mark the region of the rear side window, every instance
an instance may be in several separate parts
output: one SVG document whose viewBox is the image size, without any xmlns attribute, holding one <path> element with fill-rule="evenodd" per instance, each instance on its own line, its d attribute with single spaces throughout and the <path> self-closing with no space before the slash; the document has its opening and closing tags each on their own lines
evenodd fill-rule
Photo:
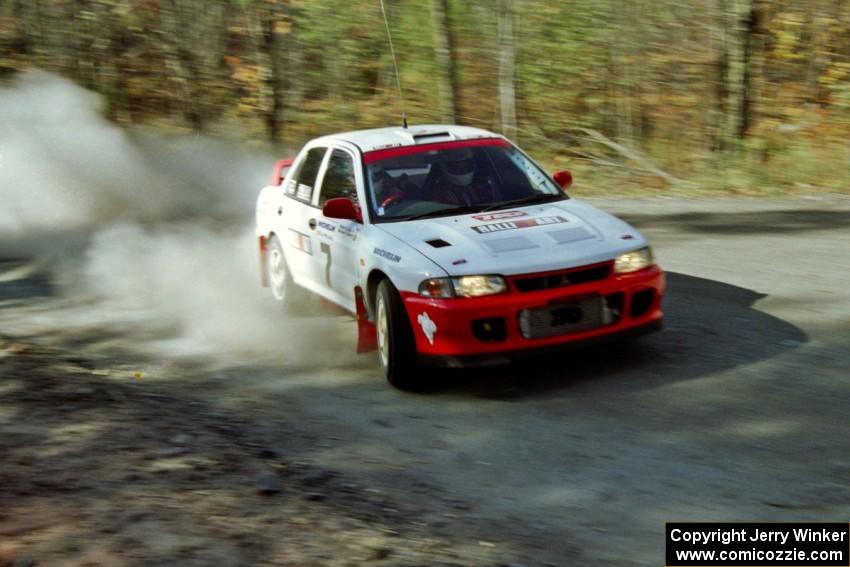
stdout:
<svg viewBox="0 0 850 567">
<path fill-rule="evenodd" d="M 353 158 L 348 153 L 341 150 L 333 150 L 329 162 L 322 184 L 319 205 L 321 208 L 328 199 L 342 197 L 352 199 L 356 204 L 357 198 Z"/>
<path fill-rule="evenodd" d="M 306 202 L 310 202 L 316 181 L 317 175 L 327 148 L 320 147 L 309 150 L 305 158 L 301 163 L 297 172 L 290 180 L 285 190 L 286 195 L 287 195 Z"/>
</svg>

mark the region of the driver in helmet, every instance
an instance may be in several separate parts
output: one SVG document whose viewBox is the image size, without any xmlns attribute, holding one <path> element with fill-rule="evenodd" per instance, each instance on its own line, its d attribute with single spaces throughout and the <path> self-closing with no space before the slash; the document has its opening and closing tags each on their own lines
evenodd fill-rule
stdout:
<svg viewBox="0 0 850 567">
<path fill-rule="evenodd" d="M 438 163 L 440 175 L 433 189 L 432 200 L 439 202 L 461 206 L 484 204 L 491 203 L 493 196 L 492 191 L 488 184 L 477 177 L 477 166 L 475 157 L 471 149 L 467 148 L 449 150 L 447 159 Z"/>
</svg>

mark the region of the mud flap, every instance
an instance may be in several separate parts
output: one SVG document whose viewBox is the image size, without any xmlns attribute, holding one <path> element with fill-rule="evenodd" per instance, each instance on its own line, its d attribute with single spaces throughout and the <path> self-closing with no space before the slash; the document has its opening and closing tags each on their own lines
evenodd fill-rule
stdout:
<svg viewBox="0 0 850 567">
<path fill-rule="evenodd" d="M 259 236 L 259 248 L 260 270 L 260 279 L 262 287 L 269 287 L 268 275 L 266 270 L 267 256 L 267 244 L 265 236 Z"/>
<path fill-rule="evenodd" d="M 357 328 L 358 332 L 356 352 L 359 354 L 377 350 L 376 326 L 368 320 L 368 316 L 363 295 L 362 289 L 358 286 L 354 288 L 357 322 Z"/>
</svg>

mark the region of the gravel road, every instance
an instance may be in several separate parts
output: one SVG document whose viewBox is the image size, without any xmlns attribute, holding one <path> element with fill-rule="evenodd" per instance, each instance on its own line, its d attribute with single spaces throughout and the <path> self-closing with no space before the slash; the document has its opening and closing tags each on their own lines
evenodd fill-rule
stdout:
<svg viewBox="0 0 850 567">
<path fill-rule="evenodd" d="M 582 350 L 507 366 L 441 374 L 437 390 L 422 395 L 396 391 L 379 379 L 373 358 L 344 354 L 353 350 L 353 326 L 348 318 L 330 314 L 321 321 L 288 322 L 309 330 L 309 339 L 265 338 L 328 354 L 319 358 L 202 357 L 189 365 L 155 340 L 163 329 L 147 320 L 98 326 L 96 314 L 105 307 L 96 300 L 71 302 L 60 282 L 23 262 L 8 262 L 0 280 L 0 327 L 5 335 L 80 353 L 113 367 L 115 380 L 125 379 L 134 367 L 145 369 L 145 377 L 133 383 L 196 403 L 191 411 L 228 412 L 249 421 L 271 447 L 310 468 L 337 471 L 341 477 L 391 501 L 421 521 L 420 530 L 447 531 L 487 553 L 461 552 L 456 565 L 492 564 L 493 557 L 524 565 L 662 565 L 664 521 L 845 520 L 850 516 L 850 439 L 847 414 L 850 386 L 850 202 L 845 196 L 773 199 L 597 199 L 592 202 L 627 219 L 647 234 L 668 277 L 665 330 L 629 345 Z M 369 559 L 376 565 L 408 564 L 391 555 Z M 0 429 L 16 422 L 15 414 L 0 414 Z M 72 308 L 74 319 L 60 316 Z"/>
</svg>

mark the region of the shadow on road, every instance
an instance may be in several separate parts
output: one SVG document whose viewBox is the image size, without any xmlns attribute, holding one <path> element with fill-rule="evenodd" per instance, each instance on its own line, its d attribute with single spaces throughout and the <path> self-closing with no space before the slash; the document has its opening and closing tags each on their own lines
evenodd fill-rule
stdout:
<svg viewBox="0 0 850 567">
<path fill-rule="evenodd" d="M 445 372 L 441 377 L 438 391 L 446 393 L 464 393 L 482 397 L 509 398 L 547 394 L 555 390 L 573 388 L 592 381 L 621 381 L 619 388 L 646 388 L 669 382 L 691 379 L 770 358 L 808 342 L 806 334 L 796 326 L 758 310 L 754 305 L 766 295 L 717 281 L 676 273 L 668 273 L 668 292 L 664 300 L 665 326 L 661 332 L 638 340 L 612 343 L 519 361 L 507 366 Z"/>
<path fill-rule="evenodd" d="M 791 209 L 787 210 L 751 211 L 720 214 L 713 212 L 693 212 L 670 214 L 627 214 L 621 215 L 624 220 L 638 227 L 651 227 L 655 229 L 667 229 L 685 233 L 689 232 L 719 235 L 723 234 L 738 235 L 765 233 L 797 233 L 811 231 L 823 231 L 840 230 L 850 225 L 850 210 L 808 210 Z"/>
<path fill-rule="evenodd" d="M 808 342 L 808 336 L 798 327 L 759 310 L 755 304 L 766 296 L 755 291 L 713 280 L 676 273 L 668 273 L 668 291 L 664 300 L 665 326 L 661 332 L 637 340 L 606 343 L 595 346 L 573 348 L 557 354 L 523 358 L 509 365 L 435 372 L 430 394 L 465 395 L 498 399 L 507 399 L 550 394 L 554 391 L 613 381 L 619 390 L 643 389 L 666 383 L 691 379 L 771 358 Z M 56 290 L 44 272 L 22 261 L 0 261 L 0 308 L 17 306 L 21 301 L 28 302 L 49 298 Z M 77 329 L 69 339 L 67 329 L 63 333 L 65 346 L 76 349 L 120 335 L 122 331 L 112 325 L 94 329 Z M 241 372 L 251 367 L 239 365 Z"/>
</svg>

